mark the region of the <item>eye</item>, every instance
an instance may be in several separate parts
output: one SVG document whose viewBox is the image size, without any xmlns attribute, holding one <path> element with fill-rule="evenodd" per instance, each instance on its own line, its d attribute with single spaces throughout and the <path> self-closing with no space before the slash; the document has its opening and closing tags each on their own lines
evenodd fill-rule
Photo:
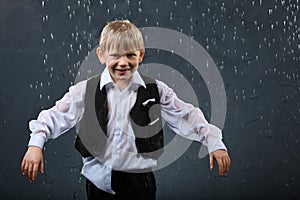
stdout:
<svg viewBox="0 0 300 200">
<path fill-rule="evenodd" d="M 132 58 L 136 56 L 136 54 L 134 53 L 131 53 L 127 54 L 127 56 L 128 58 Z"/>
</svg>

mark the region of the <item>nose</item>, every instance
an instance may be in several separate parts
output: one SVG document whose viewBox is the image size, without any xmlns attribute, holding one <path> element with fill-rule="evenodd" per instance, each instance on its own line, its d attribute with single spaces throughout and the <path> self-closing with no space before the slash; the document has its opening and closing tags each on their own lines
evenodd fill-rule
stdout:
<svg viewBox="0 0 300 200">
<path fill-rule="evenodd" d="M 124 66 L 124 67 L 128 66 L 128 60 L 126 56 L 124 55 L 120 57 L 118 63 L 119 66 Z"/>
</svg>

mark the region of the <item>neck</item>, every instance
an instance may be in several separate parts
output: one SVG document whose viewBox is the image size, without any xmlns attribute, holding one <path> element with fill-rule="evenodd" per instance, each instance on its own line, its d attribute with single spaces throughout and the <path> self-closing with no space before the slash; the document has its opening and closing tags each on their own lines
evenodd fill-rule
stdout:
<svg viewBox="0 0 300 200">
<path fill-rule="evenodd" d="M 121 91 L 128 87 L 128 86 L 130 82 L 130 80 L 120 80 L 117 82 L 115 82 L 116 85 L 119 89 Z"/>
</svg>

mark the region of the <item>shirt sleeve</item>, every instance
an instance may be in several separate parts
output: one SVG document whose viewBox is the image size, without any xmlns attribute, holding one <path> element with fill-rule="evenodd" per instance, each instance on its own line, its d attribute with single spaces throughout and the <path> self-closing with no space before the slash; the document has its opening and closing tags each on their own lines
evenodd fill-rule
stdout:
<svg viewBox="0 0 300 200">
<path fill-rule="evenodd" d="M 75 126 L 77 122 L 81 120 L 84 110 L 84 101 L 86 85 L 86 81 L 82 81 L 73 86 L 70 87 L 68 92 L 64 95 L 62 99 L 58 100 L 52 108 L 45 110 L 41 111 L 36 120 L 31 120 L 29 123 L 29 128 L 31 132 L 31 136 L 29 141 L 28 146 L 37 146 L 43 148 L 45 142 L 49 139 L 54 139 L 66 132 Z"/>
<path fill-rule="evenodd" d="M 184 102 L 178 98 L 175 92 L 164 83 L 162 81 L 156 80 L 160 96 L 160 100 L 162 112 L 162 116 L 172 130 L 176 133 L 188 139 L 200 142 L 206 146 L 207 146 L 209 153 L 219 149 L 223 149 L 227 151 L 226 147 L 222 141 L 222 131 L 217 127 L 212 124 L 208 123 L 204 116 L 202 111 L 197 107 L 195 107 L 191 104 Z"/>
</svg>

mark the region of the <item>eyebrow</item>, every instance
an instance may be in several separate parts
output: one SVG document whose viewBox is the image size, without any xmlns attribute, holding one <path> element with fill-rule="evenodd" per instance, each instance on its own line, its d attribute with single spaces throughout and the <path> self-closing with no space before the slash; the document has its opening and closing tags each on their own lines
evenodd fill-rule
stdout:
<svg viewBox="0 0 300 200">
<path fill-rule="evenodd" d="M 127 55 L 125 56 L 132 55 L 138 55 L 134 52 L 127 52 L 123 54 L 117 53 L 112 53 L 108 55 L 110 56 L 118 56 Z"/>
</svg>

